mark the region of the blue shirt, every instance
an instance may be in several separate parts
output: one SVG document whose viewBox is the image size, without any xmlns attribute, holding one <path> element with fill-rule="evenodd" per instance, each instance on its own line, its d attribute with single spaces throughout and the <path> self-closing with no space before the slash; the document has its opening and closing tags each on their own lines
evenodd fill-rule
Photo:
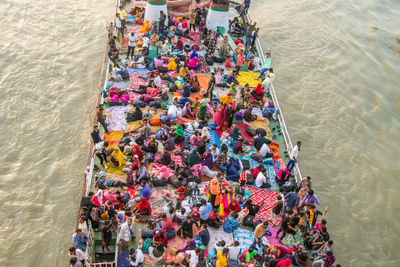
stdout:
<svg viewBox="0 0 400 267">
<path fill-rule="evenodd" d="M 146 184 L 141 191 L 141 195 L 147 199 L 148 200 L 150 199 L 151 195 L 151 189 L 149 185 L 147 184 Z"/>
<path fill-rule="evenodd" d="M 206 247 L 207 247 L 210 241 L 210 235 L 208 229 L 206 229 L 206 230 L 200 233 L 199 236 L 201 239 L 202 244 Z"/>
<path fill-rule="evenodd" d="M 227 77 L 227 83 L 230 84 L 233 82 L 238 83 L 237 79 L 234 77 L 233 72 L 231 72 Z"/>
<path fill-rule="evenodd" d="M 290 208 L 291 209 L 298 205 L 299 203 L 299 197 L 296 192 L 292 192 L 288 193 L 285 197 L 286 201 L 286 206 Z"/>
<path fill-rule="evenodd" d="M 211 203 L 207 203 L 202 209 L 200 213 L 200 219 L 203 220 L 207 220 L 209 217 L 213 209 L 212 205 Z"/>
<path fill-rule="evenodd" d="M 75 233 L 72 239 L 73 245 L 78 247 L 81 251 L 85 252 L 86 250 L 86 248 L 88 236 L 86 233 L 82 232 L 82 236 L 80 239 L 76 233 Z"/>
</svg>

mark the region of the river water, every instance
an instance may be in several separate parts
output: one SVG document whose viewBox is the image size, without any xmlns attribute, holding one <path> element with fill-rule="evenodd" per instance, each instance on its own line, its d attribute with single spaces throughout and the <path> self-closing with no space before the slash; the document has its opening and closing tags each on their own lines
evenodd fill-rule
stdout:
<svg viewBox="0 0 400 267">
<path fill-rule="evenodd" d="M 254 0 L 250 11 L 261 28 L 260 33 L 263 47 L 272 49 L 272 65 L 276 74 L 275 88 L 293 141 L 301 140 L 303 144 L 299 158 L 302 174 L 311 176 L 315 190 L 323 205 L 328 205 L 328 229 L 334 242 L 335 254 L 342 266 L 398 266 L 400 261 L 397 244 L 400 233 L 400 184 L 398 180 L 400 150 L 400 43 L 395 40 L 400 36 L 400 1 L 394 0 L 345 1 L 297 0 L 267 1 Z M 66 266 L 66 255 L 74 227 L 90 133 L 106 39 L 105 25 L 113 18 L 115 1 L 90 1 L 54 0 L 20 1 L 0 0 L 1 34 L 0 88 L 3 96 L 0 100 L 0 117 L 2 124 L 0 131 L 0 214 L 1 218 L 0 239 L 0 266 Z"/>
</svg>

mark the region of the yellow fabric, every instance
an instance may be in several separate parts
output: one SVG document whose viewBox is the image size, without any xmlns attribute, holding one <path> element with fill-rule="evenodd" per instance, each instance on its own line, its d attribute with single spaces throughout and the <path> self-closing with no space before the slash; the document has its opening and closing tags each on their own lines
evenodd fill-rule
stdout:
<svg viewBox="0 0 400 267">
<path fill-rule="evenodd" d="M 218 251 L 217 254 L 217 256 L 216 267 L 227 267 L 228 265 L 227 259 L 224 255 L 223 257 L 222 251 Z"/>
<path fill-rule="evenodd" d="M 232 103 L 233 99 L 232 96 L 225 95 L 220 97 L 220 102 L 223 104 L 227 104 Z"/>
<path fill-rule="evenodd" d="M 122 131 L 110 131 L 110 133 L 104 135 L 104 141 L 108 142 L 109 144 L 109 146 L 105 149 L 109 150 L 108 149 L 117 147 L 119 143 L 123 136 L 124 132 Z"/>
<path fill-rule="evenodd" d="M 257 121 L 250 122 L 249 125 L 254 129 L 262 128 L 263 129 L 266 131 L 267 135 L 271 135 L 270 129 L 269 128 L 269 124 L 268 120 L 255 120 Z"/>
<path fill-rule="evenodd" d="M 238 76 L 236 78 L 240 85 L 243 86 L 247 83 L 248 83 L 250 87 L 257 87 L 259 80 L 255 80 L 258 78 L 259 74 L 258 72 L 254 72 L 240 71 Z"/>
<path fill-rule="evenodd" d="M 119 166 L 117 167 L 121 167 L 125 165 L 126 165 L 126 160 L 125 162 L 124 156 L 120 149 L 119 148 L 115 148 L 111 155 L 116 158 L 116 159 L 119 163 Z"/>
<path fill-rule="evenodd" d="M 175 71 L 177 68 L 177 64 L 175 62 L 174 58 L 170 58 L 170 60 L 168 66 L 168 70 L 170 70 Z"/>
<path fill-rule="evenodd" d="M 150 31 L 150 29 L 149 20 L 146 20 L 142 28 L 139 32 L 141 33 L 145 33 L 149 31 Z"/>
</svg>

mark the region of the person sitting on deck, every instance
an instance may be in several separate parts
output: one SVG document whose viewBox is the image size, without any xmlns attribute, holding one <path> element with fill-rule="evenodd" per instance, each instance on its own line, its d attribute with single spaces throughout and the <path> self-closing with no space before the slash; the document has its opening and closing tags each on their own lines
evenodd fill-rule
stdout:
<svg viewBox="0 0 400 267">
<path fill-rule="evenodd" d="M 140 185 L 142 188 L 141 192 L 140 190 L 140 195 L 147 199 L 148 200 L 150 200 L 151 195 L 152 193 L 151 194 L 151 189 L 149 185 L 146 180 L 142 180 L 140 184 Z"/>
<path fill-rule="evenodd" d="M 131 248 L 129 257 L 127 257 L 127 261 L 129 262 L 129 266 L 131 267 L 135 267 L 142 266 L 142 265 L 144 261 L 144 255 L 141 249 L 140 248 L 136 249 L 137 250 Z"/>
<path fill-rule="evenodd" d="M 268 178 L 266 169 L 263 168 L 258 174 L 256 179 L 255 182 L 256 187 L 261 188 L 270 188 L 271 186 L 268 182 Z"/>
<path fill-rule="evenodd" d="M 243 144 L 242 144 L 244 141 L 243 137 L 240 136 L 236 142 L 235 143 L 233 147 L 233 150 L 234 154 L 245 154 L 247 153 L 252 150 L 250 149 L 243 149 Z"/>
<path fill-rule="evenodd" d="M 136 215 L 151 215 L 152 211 L 151 206 L 147 199 L 139 196 L 139 197 L 136 198 L 136 201 L 137 203 L 134 209 L 133 208 L 133 213 Z"/>
<path fill-rule="evenodd" d="M 84 252 L 86 251 L 88 239 L 88 235 L 85 233 L 83 233 L 81 229 L 77 229 L 75 234 L 74 234 L 72 238 L 72 242 L 75 248 L 77 248 Z"/>
<path fill-rule="evenodd" d="M 192 220 L 191 216 L 189 214 L 186 218 L 186 220 L 184 220 L 180 228 L 178 229 L 177 234 L 182 238 L 188 238 L 192 239 L 193 237 L 194 227 L 196 227 L 198 226 L 196 222 Z"/>
</svg>

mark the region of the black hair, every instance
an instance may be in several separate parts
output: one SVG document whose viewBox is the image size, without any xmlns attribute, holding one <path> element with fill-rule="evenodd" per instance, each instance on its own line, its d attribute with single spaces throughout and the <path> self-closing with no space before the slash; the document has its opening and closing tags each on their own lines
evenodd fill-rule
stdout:
<svg viewBox="0 0 400 267">
<path fill-rule="evenodd" d="M 323 224 L 327 224 L 327 221 L 324 219 L 322 219 L 321 222 Z"/>
<path fill-rule="evenodd" d="M 282 196 L 280 195 L 278 195 L 277 198 L 277 200 L 282 200 Z"/>
<path fill-rule="evenodd" d="M 329 240 L 328 243 L 329 245 L 333 245 L 333 241 L 331 240 Z"/>
<path fill-rule="evenodd" d="M 76 250 L 76 248 L 74 247 L 72 247 L 68 250 L 71 252 L 75 252 Z"/>
<path fill-rule="evenodd" d="M 301 141 L 297 141 L 297 145 L 299 145 L 300 144 L 301 146 Z M 273 68 L 269 69 L 272 70 L 272 69 Z"/>
<path fill-rule="evenodd" d="M 224 248 L 222 251 L 223 254 L 225 254 L 229 253 L 229 249 L 228 248 Z"/>
<path fill-rule="evenodd" d="M 330 250 L 328 250 L 326 254 L 328 255 L 326 256 L 332 256 L 333 254 L 334 253 Z"/>
</svg>

